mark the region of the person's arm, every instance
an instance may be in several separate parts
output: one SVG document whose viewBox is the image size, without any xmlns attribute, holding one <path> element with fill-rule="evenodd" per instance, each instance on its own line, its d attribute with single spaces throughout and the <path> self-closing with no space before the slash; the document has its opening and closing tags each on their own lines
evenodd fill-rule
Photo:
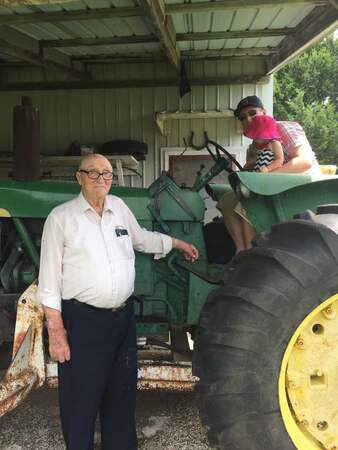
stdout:
<svg viewBox="0 0 338 450">
<path fill-rule="evenodd" d="M 154 253 L 157 259 L 165 256 L 174 248 L 175 248 L 181 251 L 186 259 L 193 262 L 198 259 L 199 253 L 195 246 L 186 242 L 161 233 L 149 231 L 141 227 L 138 223 L 135 217 L 128 207 L 123 202 L 124 214 L 128 228 L 130 231 L 133 247 L 136 250 L 146 253 Z"/>
<path fill-rule="evenodd" d="M 42 303 L 46 319 L 49 338 L 49 350 L 51 358 L 61 363 L 70 360 L 70 351 L 67 338 L 66 330 L 65 330 L 61 314 L 61 286 L 62 266 L 63 244 L 63 232 L 61 224 L 57 220 L 55 215 L 51 214 L 47 219 L 45 223 L 42 237 L 40 262 L 39 281 L 37 296 L 38 300 Z"/>
<path fill-rule="evenodd" d="M 176 238 L 172 238 L 172 248 L 174 248 L 178 249 L 182 252 L 185 259 L 190 261 L 193 262 L 197 260 L 199 256 L 199 252 L 195 246 L 186 242 Z"/>
<path fill-rule="evenodd" d="M 70 360 L 70 348 L 68 343 L 67 334 L 65 329 L 60 311 L 56 309 L 44 306 L 43 307 L 47 323 L 48 334 L 49 340 L 49 352 L 52 359 L 61 363 L 65 362 Z"/>
<path fill-rule="evenodd" d="M 250 144 L 250 145 L 247 150 L 246 157 L 246 162 L 243 168 L 248 170 L 252 169 L 255 165 L 257 157 L 257 153 L 255 148 L 253 144 Z"/>
<path fill-rule="evenodd" d="M 276 140 L 272 141 L 271 142 L 271 149 L 274 154 L 274 159 L 270 165 L 262 167 L 260 171 L 265 173 L 277 171 L 276 170 L 283 166 L 284 160 L 284 154 L 282 146 L 280 142 Z"/>
<path fill-rule="evenodd" d="M 274 173 L 301 173 L 306 171 L 310 169 L 312 165 L 310 158 L 309 160 L 309 155 L 303 145 L 295 147 L 289 155 L 291 159 L 286 163 L 282 166 L 272 172 Z"/>
</svg>

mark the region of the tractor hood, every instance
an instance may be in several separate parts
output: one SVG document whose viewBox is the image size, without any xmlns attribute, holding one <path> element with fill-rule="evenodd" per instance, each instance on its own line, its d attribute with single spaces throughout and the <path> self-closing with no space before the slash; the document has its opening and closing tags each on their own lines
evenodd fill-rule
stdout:
<svg viewBox="0 0 338 450">
<path fill-rule="evenodd" d="M 10 181 L 0 181 L 0 201 L 1 199 L 0 217 L 40 218 L 45 218 L 54 207 L 73 198 L 79 194 L 80 188 L 76 182 L 54 181 L 24 182 Z M 121 187 L 112 187 L 111 194 L 120 196 L 137 216 L 139 220 L 149 220 L 151 216 L 147 209 L 147 206 L 150 200 L 148 190 L 144 189 Z"/>
</svg>

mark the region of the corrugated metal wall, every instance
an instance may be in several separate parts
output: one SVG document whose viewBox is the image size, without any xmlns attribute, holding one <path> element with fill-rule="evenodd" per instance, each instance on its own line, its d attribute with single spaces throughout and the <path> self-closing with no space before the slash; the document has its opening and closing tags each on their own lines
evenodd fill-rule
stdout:
<svg viewBox="0 0 338 450">
<path fill-rule="evenodd" d="M 160 172 L 160 147 L 184 147 L 183 138 L 188 136 L 194 130 L 197 140 L 206 129 L 211 137 L 227 147 L 242 147 L 246 145 L 241 135 L 235 132 L 235 119 L 180 120 L 172 120 L 172 130 L 170 136 L 162 136 L 155 125 L 154 112 L 159 111 L 220 110 L 235 107 L 238 101 L 246 95 L 255 94 L 261 97 L 269 111 L 272 107 L 272 82 L 265 84 L 243 84 L 211 86 L 194 86 L 191 93 L 180 99 L 177 87 L 136 88 L 35 91 L 11 92 L 0 92 L 0 152 L 12 151 L 12 114 L 13 106 L 20 103 L 21 95 L 28 95 L 32 97 L 34 105 L 40 109 L 41 121 L 41 149 L 45 153 L 62 155 L 72 141 L 76 140 L 83 144 L 100 144 L 113 139 L 136 139 L 148 143 L 149 151 L 145 165 L 144 184 L 149 185 Z M 96 65 L 95 72 L 95 79 L 114 79 L 118 80 L 139 79 L 158 79 L 169 78 L 171 72 L 166 64 L 151 64 L 136 65 L 132 64 L 116 65 Z M 260 72 L 259 62 L 237 61 L 231 63 L 227 61 L 209 62 L 194 62 L 191 68 L 196 77 L 210 77 L 256 73 Z M 7 73 L 2 73 L 2 77 L 15 81 L 39 80 L 39 69 L 7 69 Z"/>
</svg>

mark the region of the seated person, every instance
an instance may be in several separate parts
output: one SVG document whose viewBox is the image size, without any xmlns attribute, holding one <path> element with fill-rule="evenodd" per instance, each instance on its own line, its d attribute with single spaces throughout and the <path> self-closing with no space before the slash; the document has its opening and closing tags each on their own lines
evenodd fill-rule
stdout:
<svg viewBox="0 0 338 450">
<path fill-rule="evenodd" d="M 244 133 L 245 136 L 253 139 L 251 156 L 248 159 L 244 168 L 247 170 L 251 170 L 266 173 L 271 172 L 281 167 L 285 161 L 283 149 L 280 140 L 280 135 L 277 129 L 277 123 L 273 117 L 266 115 L 259 115 L 254 116 L 249 126 Z"/>
<path fill-rule="evenodd" d="M 320 170 L 318 162 L 314 153 L 306 137 L 304 130 L 297 122 L 287 121 L 277 121 L 276 126 L 279 134 L 283 149 L 283 164 L 278 163 L 278 167 L 274 166 L 269 171 L 273 173 L 304 173 L 319 174 Z M 255 230 L 246 217 L 234 193 L 230 192 L 225 194 L 219 201 L 217 205 L 218 209 L 222 212 L 225 224 L 233 240 L 236 247 L 236 252 L 251 248 L 252 246 L 251 242 L 256 234 Z M 244 134 L 250 129 L 250 126 L 255 117 L 266 115 L 263 104 L 257 96 L 253 95 L 242 99 L 238 104 L 234 114 L 237 119 L 241 121 Z M 246 166 L 249 167 L 253 159 L 257 160 L 257 149 L 254 141 L 247 149 L 247 159 Z"/>
</svg>

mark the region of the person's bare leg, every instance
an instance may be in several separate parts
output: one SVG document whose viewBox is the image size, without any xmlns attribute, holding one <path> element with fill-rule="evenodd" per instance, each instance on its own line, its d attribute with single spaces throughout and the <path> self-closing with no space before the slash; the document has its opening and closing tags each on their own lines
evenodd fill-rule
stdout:
<svg viewBox="0 0 338 450">
<path fill-rule="evenodd" d="M 253 239 L 256 235 L 256 231 L 252 226 L 252 225 L 248 223 L 245 219 L 242 219 L 242 227 L 244 246 L 245 244 L 245 249 L 249 249 L 252 248 L 252 241 Z"/>
<path fill-rule="evenodd" d="M 247 248 L 247 244 L 243 237 L 245 237 L 243 227 L 243 222 L 246 222 L 239 215 L 234 212 L 223 217 L 224 222 L 231 237 L 232 238 L 236 248 L 236 253 L 246 249 Z"/>
</svg>

